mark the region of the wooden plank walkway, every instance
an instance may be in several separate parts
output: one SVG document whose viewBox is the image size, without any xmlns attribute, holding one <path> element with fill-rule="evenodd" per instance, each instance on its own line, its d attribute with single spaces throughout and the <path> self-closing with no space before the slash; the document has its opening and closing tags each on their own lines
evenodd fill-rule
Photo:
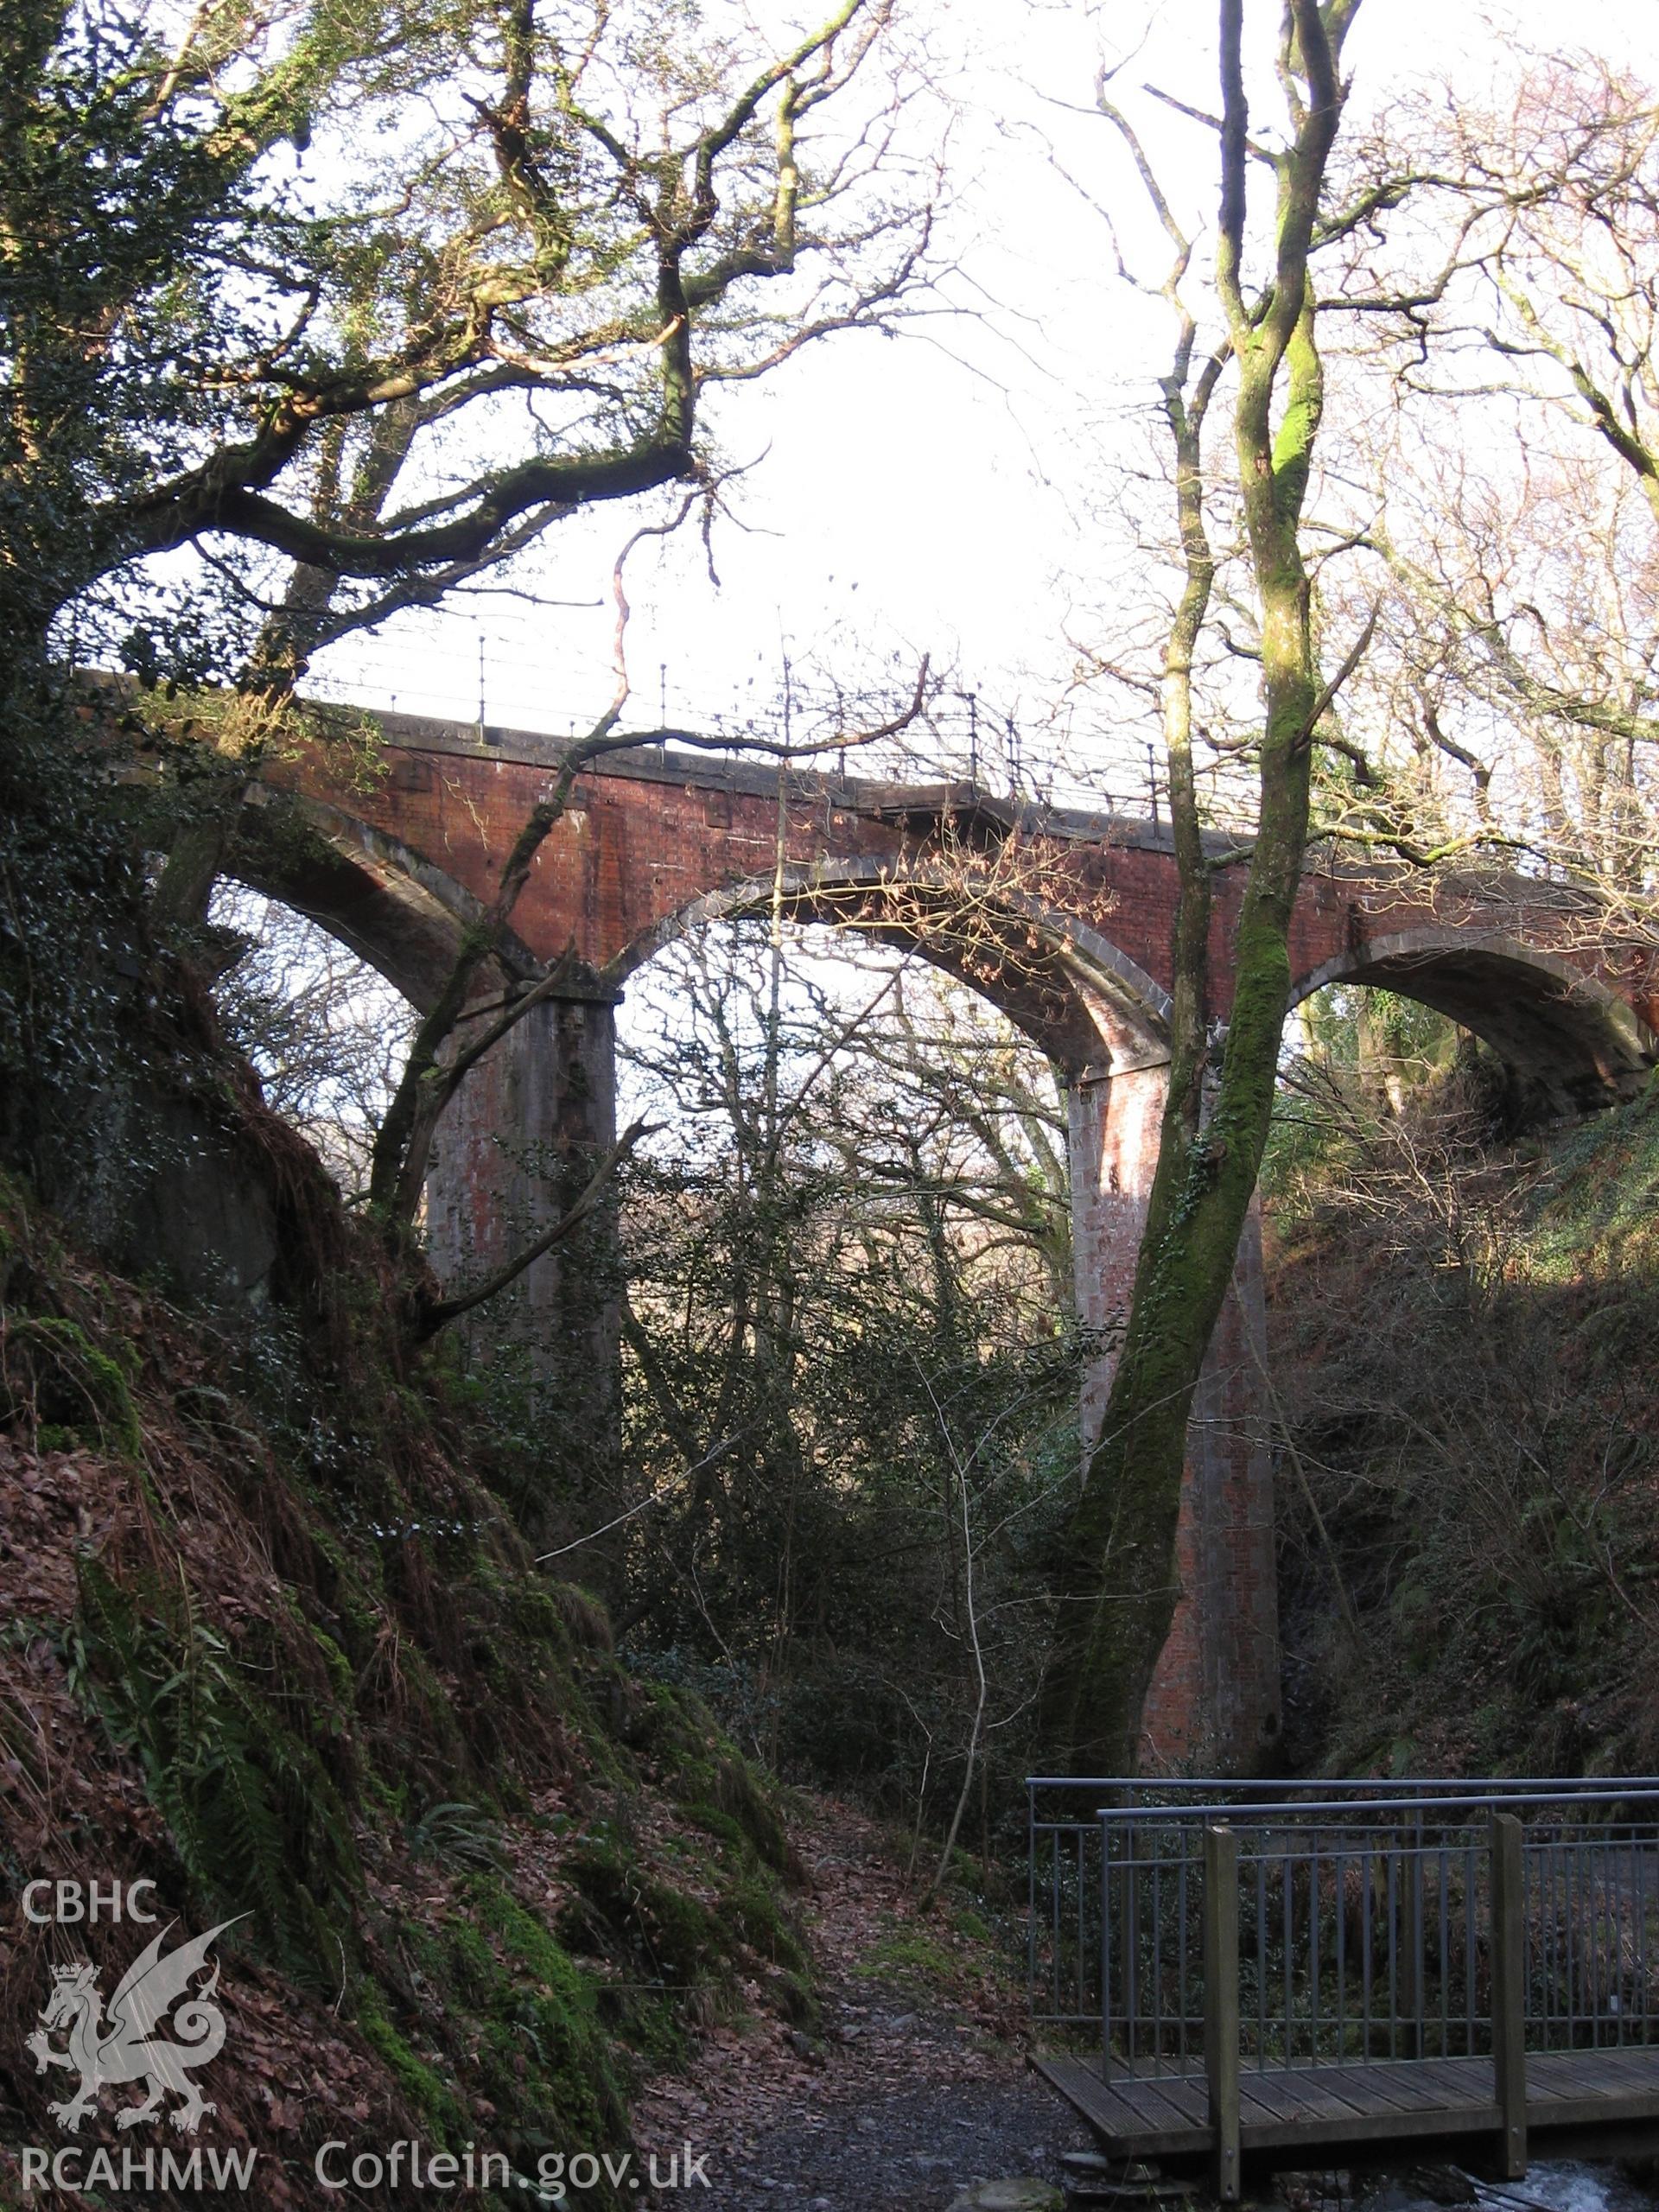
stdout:
<svg viewBox="0 0 1659 2212">
<path fill-rule="evenodd" d="M 1241 2072 L 1239 2148 L 1244 2155 L 1271 2152 L 1282 2164 L 1287 2152 L 1388 2148 L 1449 2137 L 1497 2135 L 1502 2120 L 1490 2057 Z M 1207 2157 L 1216 2147 L 1203 2075 L 1101 2078 L 1095 2064 L 1069 2056 L 1036 2056 L 1031 2063 L 1086 2120 L 1109 2155 L 1152 2158 Z M 1528 2134 L 1585 2127 L 1613 2128 L 1659 2123 L 1659 2048 L 1527 2056 L 1526 2110 Z"/>
</svg>

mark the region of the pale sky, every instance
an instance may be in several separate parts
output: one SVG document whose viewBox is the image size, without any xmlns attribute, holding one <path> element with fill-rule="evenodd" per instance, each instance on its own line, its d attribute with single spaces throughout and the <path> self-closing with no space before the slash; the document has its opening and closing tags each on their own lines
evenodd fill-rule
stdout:
<svg viewBox="0 0 1659 2212">
<path fill-rule="evenodd" d="M 1151 378 L 1167 349 L 1167 323 L 1116 280 L 1103 221 L 1051 168 L 1037 134 L 1051 136 L 1070 168 L 1122 213 L 1126 240 L 1145 238 L 1137 190 L 1104 125 L 1086 110 L 1103 39 L 1132 44 L 1148 12 L 1141 0 L 1027 6 L 1008 0 L 911 0 L 949 53 L 960 206 L 953 224 L 963 268 L 953 298 L 982 304 L 982 320 L 930 321 L 893 341 L 857 335 L 811 349 L 770 380 L 722 395 L 706 414 L 729 459 L 756 461 L 737 499 L 748 532 L 725 526 L 714 548 L 723 588 L 712 589 L 693 543 L 638 558 L 630 570 L 634 725 L 655 726 L 661 685 L 670 721 L 704 727 L 773 692 L 782 652 L 806 659 L 843 631 L 903 668 L 927 650 L 988 702 L 1040 709 L 1059 696 L 1068 664 L 1068 621 L 1082 634 L 1125 589 L 1122 543 L 1112 536 L 1112 465 L 1141 451 Z M 611 607 L 537 610 L 488 600 L 444 618 L 423 615 L 336 651 L 327 667 L 346 696 L 470 719 L 477 714 L 480 641 L 490 721 L 556 730 L 586 725 L 608 696 Z M 1656 0 L 1515 0 L 1491 10 L 1457 0 L 1368 0 L 1349 51 L 1358 117 L 1413 75 L 1445 73 L 1475 102 L 1490 95 L 1521 49 L 1586 47 L 1641 69 L 1651 63 Z M 1214 19 L 1210 0 L 1166 0 L 1122 83 L 1152 80 L 1203 107 L 1214 104 L 1209 62 L 1198 55 Z M 617 510 L 556 531 L 531 573 L 550 598 L 603 600 L 612 555 L 638 518 Z M 1195 219 L 1213 206 L 1215 147 L 1207 130 L 1143 101 L 1141 113 L 1149 151 Z M 1268 32 L 1278 0 L 1255 0 L 1246 21 Z"/>
</svg>

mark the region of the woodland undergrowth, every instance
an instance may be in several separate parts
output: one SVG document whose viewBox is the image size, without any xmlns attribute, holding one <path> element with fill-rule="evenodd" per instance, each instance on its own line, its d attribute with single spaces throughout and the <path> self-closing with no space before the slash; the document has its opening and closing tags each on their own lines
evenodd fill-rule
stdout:
<svg viewBox="0 0 1659 2212">
<path fill-rule="evenodd" d="M 632 1678 L 614 1659 L 604 1608 L 537 1567 L 491 1488 L 486 1451 L 435 1367 L 414 1368 L 400 1347 L 386 1261 L 345 1216 L 306 1148 L 250 1096 L 238 1112 L 245 1161 L 274 1190 L 299 1296 L 234 1319 L 190 1311 L 89 1259 L 16 1181 L 0 1183 L 0 1904 L 10 1937 L 0 1968 L 0 2141 L 52 2143 L 47 2100 L 63 2089 L 24 2054 L 55 1965 L 91 1954 L 107 1997 L 134 1948 L 128 1929 L 26 1926 L 21 1895 L 33 1878 L 155 1883 L 159 1907 L 191 1930 L 245 1915 L 220 1940 L 228 2049 L 214 2069 L 218 2140 L 257 2146 L 263 2204 L 324 2202 L 312 2163 L 325 2136 L 498 2149 L 531 2174 L 542 2153 L 625 2146 L 634 2082 L 678 2063 L 694 2031 L 757 2008 L 810 2017 L 793 1893 L 799 1875 L 777 1813 L 753 1772 L 690 1693 Z M 108 2092 L 79 2140 L 116 2145 L 117 2097 Z"/>
<path fill-rule="evenodd" d="M 1650 1659 L 1659 1621 L 1659 1384 L 1651 1354 L 1659 1330 L 1659 1090 L 1566 1131 L 1495 1142 L 1479 1088 L 1454 1075 L 1312 1146 L 1285 1146 L 1269 1209 L 1270 1350 L 1282 1423 L 1278 1473 L 1289 1754 L 1301 1764 L 1332 1772 L 1647 1772 L 1659 1758 L 1659 1694 Z"/>
</svg>

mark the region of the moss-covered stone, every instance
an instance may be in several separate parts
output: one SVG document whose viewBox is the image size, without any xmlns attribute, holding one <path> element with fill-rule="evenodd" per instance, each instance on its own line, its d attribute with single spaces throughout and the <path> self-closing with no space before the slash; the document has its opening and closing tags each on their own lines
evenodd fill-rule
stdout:
<svg viewBox="0 0 1659 2212">
<path fill-rule="evenodd" d="M 8 1319 L 5 1374 L 0 1380 L 0 1419 L 10 1417 L 7 1383 L 15 1376 L 35 1422 L 79 1443 L 82 1439 L 136 1461 L 142 1459 L 142 1433 L 131 1390 L 133 1354 L 119 1337 L 96 1343 L 79 1322 L 54 1314 L 16 1314 Z"/>
<path fill-rule="evenodd" d="M 424 2119 L 437 2139 L 447 2145 L 462 2140 L 466 2131 L 465 2115 L 454 2093 L 434 2067 L 419 2058 L 389 2016 L 383 1994 L 373 1982 L 365 1981 L 356 1992 L 355 2016 L 359 2032 L 386 2063 L 406 2097 Z"/>
<path fill-rule="evenodd" d="M 411 1968 L 425 2031 L 442 2040 L 452 2068 L 463 2056 L 477 2089 L 493 2107 L 492 2136 L 527 2164 L 545 2146 L 624 2147 L 629 2141 L 625 2103 L 602 2012 L 602 1991 L 497 1877 L 479 1873 L 461 1885 L 452 1910 L 436 1927 L 409 1920 L 393 1930 L 397 1954 Z M 359 2005 L 359 2024 L 437 2133 L 452 2148 L 478 2132 L 475 2124 L 446 2088 L 437 2065 L 418 2056 L 376 1991 Z"/>
</svg>

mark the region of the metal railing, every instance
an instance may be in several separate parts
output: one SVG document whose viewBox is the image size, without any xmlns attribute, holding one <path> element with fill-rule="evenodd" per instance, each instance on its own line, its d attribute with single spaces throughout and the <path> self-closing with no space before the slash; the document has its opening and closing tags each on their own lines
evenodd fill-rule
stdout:
<svg viewBox="0 0 1659 2212">
<path fill-rule="evenodd" d="M 1254 2069 L 1497 2056 L 1504 2028 L 1495 1999 L 1495 1929 L 1507 1914 L 1517 1942 L 1511 2027 L 1523 2052 L 1659 2044 L 1659 1783 L 1649 1777 L 1567 1781 L 1521 1778 L 1255 1784 L 1036 1778 L 1030 1785 L 1030 1999 L 1034 2024 L 1096 2044 L 1106 2071 L 1132 2075 L 1199 2071 L 1216 1998 L 1205 1965 L 1206 1900 L 1215 1880 L 1212 1838 L 1223 1834 L 1232 1931 L 1230 1988 L 1238 2063 Z M 1514 1827 L 1515 1866 L 1506 1889 L 1494 1839 Z"/>
<path fill-rule="evenodd" d="M 1603 1825 L 1528 1826 L 1522 1839 L 1520 1917 L 1524 1938 L 1527 2048 L 1543 2051 L 1659 2044 L 1659 1795 L 1650 1794 Z"/>
</svg>

